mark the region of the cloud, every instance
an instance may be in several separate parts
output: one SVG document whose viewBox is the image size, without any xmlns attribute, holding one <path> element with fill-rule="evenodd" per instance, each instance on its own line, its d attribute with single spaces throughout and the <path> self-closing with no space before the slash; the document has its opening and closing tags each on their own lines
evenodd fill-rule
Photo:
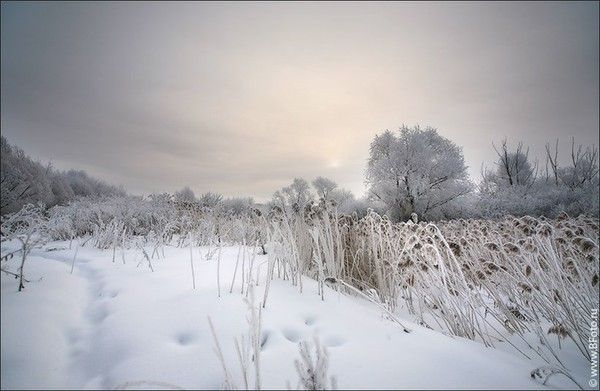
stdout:
<svg viewBox="0 0 600 391">
<path fill-rule="evenodd" d="M 196 192 L 212 190 L 232 195 L 251 195 L 263 200 L 294 177 L 327 175 L 360 194 L 369 143 L 377 132 L 406 124 L 432 125 L 463 148 L 472 175 L 477 175 L 481 164 L 493 160 L 492 142 L 505 137 L 531 145 L 533 154 L 542 154 L 544 142 L 560 137 L 566 144 L 572 134 L 581 143 L 596 143 L 598 127 L 598 3 L 441 4 L 385 3 L 176 3 L 2 3 L 2 132 L 30 153 L 64 168 L 83 168 L 104 179 L 122 184 L 134 192 L 169 191 L 189 184 Z"/>
</svg>

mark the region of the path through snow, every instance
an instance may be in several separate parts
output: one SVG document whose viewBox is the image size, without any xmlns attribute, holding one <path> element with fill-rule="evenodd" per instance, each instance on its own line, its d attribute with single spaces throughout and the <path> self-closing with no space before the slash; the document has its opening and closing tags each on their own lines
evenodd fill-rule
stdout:
<svg viewBox="0 0 600 391">
<path fill-rule="evenodd" d="M 136 267 L 141 255 L 133 249 L 126 252 L 126 264 L 112 261 L 112 252 L 80 247 L 73 275 L 69 271 L 74 249 L 68 250 L 68 243 L 56 242 L 51 247 L 66 247 L 62 250 L 35 252 L 28 261 L 27 274 L 31 280 L 23 293 L 17 293 L 17 281 L 2 275 L 2 388 L 57 388 L 174 387 L 219 389 L 224 379 L 220 365 L 213 350 L 213 341 L 207 322 L 207 315 L 213 320 L 225 358 L 238 385 L 242 385 L 233 339 L 247 332 L 247 308 L 242 296 L 239 274 L 231 294 L 228 289 L 233 275 L 238 246 L 223 249 L 221 265 L 221 298 L 217 297 L 216 262 L 200 256 L 206 249 L 194 249 L 196 289 L 192 289 L 188 249 L 165 248 L 166 259 L 153 259 L 154 273 L 143 263 Z M 528 376 L 537 364 L 521 357 L 460 338 L 452 338 L 408 322 L 412 332 L 407 335 L 394 323 L 382 317 L 380 311 L 368 302 L 345 296 L 326 287 L 325 302 L 318 296 L 316 282 L 305 278 L 303 295 L 288 281 L 274 279 L 263 315 L 261 341 L 262 384 L 264 388 L 285 388 L 287 380 L 294 386 L 297 380 L 294 361 L 298 356 L 298 342 L 317 336 L 329 350 L 331 375 L 336 376 L 339 388 L 376 388 L 381 389 L 418 388 L 541 388 Z M 572 387 L 568 380 L 553 378 L 553 386 Z M 256 290 L 257 296 L 262 299 L 265 267 Z M 257 254 L 257 265 L 267 258 Z M 3 253 L 15 244 L 5 243 Z"/>
</svg>

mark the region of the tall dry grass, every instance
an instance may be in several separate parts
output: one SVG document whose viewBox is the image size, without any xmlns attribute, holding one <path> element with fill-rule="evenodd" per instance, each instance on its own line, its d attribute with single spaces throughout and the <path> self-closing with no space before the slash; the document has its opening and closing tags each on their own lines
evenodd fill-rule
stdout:
<svg viewBox="0 0 600 391">
<path fill-rule="evenodd" d="M 324 296 L 324 285 L 331 282 L 341 289 L 352 292 L 344 286 L 351 286 L 393 313 L 403 307 L 419 324 L 454 335 L 480 341 L 491 347 L 498 341 L 507 341 L 528 358 L 536 354 L 549 363 L 563 365 L 560 348 L 565 339 L 570 339 L 587 361 L 591 359 L 587 342 L 592 308 L 598 308 L 598 219 L 581 216 L 574 219 L 564 214 L 555 219 L 509 216 L 500 220 L 455 220 L 436 223 L 395 223 L 371 211 L 365 218 L 359 219 L 355 216 L 338 216 L 331 207 L 322 203 L 308 205 L 300 215 L 274 209 L 268 217 L 268 237 L 273 245 L 269 265 L 302 290 L 302 276 L 306 275 L 319 281 L 319 295 Z M 532 333 L 539 340 L 540 344 L 532 347 Z M 551 338 L 558 341 L 558 350 L 552 342 Z"/>
</svg>

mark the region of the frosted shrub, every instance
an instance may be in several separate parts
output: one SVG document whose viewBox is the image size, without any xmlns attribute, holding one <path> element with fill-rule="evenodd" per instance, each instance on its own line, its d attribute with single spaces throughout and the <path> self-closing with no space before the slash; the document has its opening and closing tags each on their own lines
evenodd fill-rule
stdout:
<svg viewBox="0 0 600 391">
<path fill-rule="evenodd" d="M 150 256 L 153 258 L 161 253 L 165 246 L 173 244 L 178 246 L 189 245 L 190 237 L 194 245 L 207 246 L 216 246 L 221 244 L 250 243 L 260 239 L 262 246 L 265 242 L 266 220 L 252 211 L 248 206 L 250 201 L 238 202 L 231 199 L 225 207 L 220 204 L 209 206 L 203 206 L 199 203 L 172 199 L 169 194 L 157 194 L 145 198 L 128 196 L 104 198 L 79 198 L 65 206 L 56 206 L 49 211 L 50 219 L 49 237 L 54 240 L 65 240 L 77 237 L 88 237 L 82 243 L 90 243 L 100 249 L 112 249 L 115 253 L 116 247 L 134 244 L 129 242 L 136 237 L 143 237 L 145 245 L 153 246 Z"/>
<path fill-rule="evenodd" d="M 76 234 L 73 220 L 69 214 L 67 208 L 58 206 L 54 208 L 50 211 L 49 224 L 49 234 L 52 239 L 59 240 L 72 240 Z"/>
<path fill-rule="evenodd" d="M 27 257 L 34 248 L 40 247 L 47 242 L 48 221 L 44 214 L 44 207 L 40 205 L 27 204 L 19 211 L 7 216 L 2 222 L 1 226 L 2 240 L 18 240 L 20 244 L 21 260 L 17 273 L 8 270 L 3 266 L 1 271 L 12 275 L 19 279 L 19 285 L 18 290 L 20 291 L 24 288 L 24 284 L 27 280 L 24 277 L 24 268 Z"/>
<path fill-rule="evenodd" d="M 303 278 L 310 277 L 318 282 L 317 294 L 324 300 L 328 285 L 347 293 L 363 295 L 376 304 L 388 318 L 395 320 L 394 312 L 402 306 L 423 326 L 492 345 L 498 340 L 519 339 L 550 365 L 561 364 L 560 349 L 566 340 L 572 341 L 584 357 L 590 359 L 585 327 L 591 309 L 598 307 L 598 219 L 584 216 L 573 218 L 563 212 L 553 219 L 509 216 L 494 220 L 462 219 L 426 223 L 415 218 L 407 222 L 394 223 L 387 217 L 369 210 L 364 217 L 339 215 L 334 200 L 311 201 L 305 197 L 301 203 L 274 205 L 268 213 L 246 207 L 227 209 L 222 204 L 206 205 L 191 201 L 173 199 L 168 195 L 156 195 L 149 197 L 119 197 L 96 199 L 81 198 L 63 207 L 51 208 L 47 220 L 39 210 L 24 208 L 22 217 L 31 217 L 32 238 L 70 239 L 84 236 L 83 245 L 89 243 L 99 248 L 112 250 L 114 263 L 117 248 L 135 247 L 150 269 L 168 245 L 183 247 L 207 246 L 207 258 L 220 253 L 223 246 L 235 244 L 252 246 L 267 254 L 267 276 L 262 302 L 263 307 L 267 305 L 270 281 L 276 277 L 288 280 L 303 292 Z M 254 264 L 255 251 L 246 266 L 245 249 L 241 255 L 240 277 L 248 295 L 252 275 L 261 266 Z M 2 222 L 3 239 L 18 231 L 13 218 L 12 229 Z M 533 333 L 540 340 L 541 348 L 530 346 L 525 336 Z M 233 291 L 235 275 L 228 290 Z"/>
</svg>

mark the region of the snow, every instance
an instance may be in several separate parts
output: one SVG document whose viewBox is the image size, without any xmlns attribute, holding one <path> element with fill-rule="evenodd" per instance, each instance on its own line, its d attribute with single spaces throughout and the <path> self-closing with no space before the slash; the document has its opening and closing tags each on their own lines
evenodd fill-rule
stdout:
<svg viewBox="0 0 600 391">
<path fill-rule="evenodd" d="M 73 274 L 69 274 L 76 244 L 69 250 L 69 242 L 54 242 L 45 247 L 59 250 L 34 250 L 26 265 L 27 282 L 24 292 L 17 292 L 18 281 L 7 275 L 1 276 L 1 381 L 3 389 L 48 388 L 184 388 L 219 389 L 225 378 L 215 352 L 207 317 L 211 317 L 229 370 L 238 386 L 243 385 L 233 341 L 248 332 L 247 316 L 248 308 L 241 293 L 240 267 L 233 291 L 229 293 L 239 246 L 223 247 L 220 264 L 220 298 L 217 287 L 217 254 L 207 261 L 205 247 L 193 249 L 196 289 L 192 288 L 189 248 L 165 247 L 165 259 L 152 259 L 153 273 L 138 250 L 126 250 L 124 265 L 119 252 L 113 264 L 111 251 L 85 247 L 79 248 Z M 288 381 L 295 388 L 298 378 L 293 361 L 298 358 L 298 342 L 317 336 L 329 351 L 329 374 L 335 376 L 340 389 L 459 388 L 496 388 L 540 389 L 545 387 L 530 378 L 530 372 L 539 365 L 513 353 L 486 347 L 477 342 L 451 337 L 404 320 L 412 332 L 406 333 L 395 323 L 385 318 L 376 306 L 362 299 L 341 294 L 327 286 L 323 302 L 317 292 L 317 283 L 307 278 L 303 279 L 303 292 L 286 280 L 275 278 L 271 283 L 266 308 L 262 309 L 261 374 L 263 389 L 283 389 Z M 264 295 L 267 256 L 256 255 L 255 270 L 259 270 L 259 285 L 254 289 L 258 302 Z M 574 385 L 557 375 L 548 384 L 570 389 Z M 16 248 L 16 242 L 3 243 L 3 253 Z M 16 265 L 17 259 L 7 261 Z"/>
</svg>

